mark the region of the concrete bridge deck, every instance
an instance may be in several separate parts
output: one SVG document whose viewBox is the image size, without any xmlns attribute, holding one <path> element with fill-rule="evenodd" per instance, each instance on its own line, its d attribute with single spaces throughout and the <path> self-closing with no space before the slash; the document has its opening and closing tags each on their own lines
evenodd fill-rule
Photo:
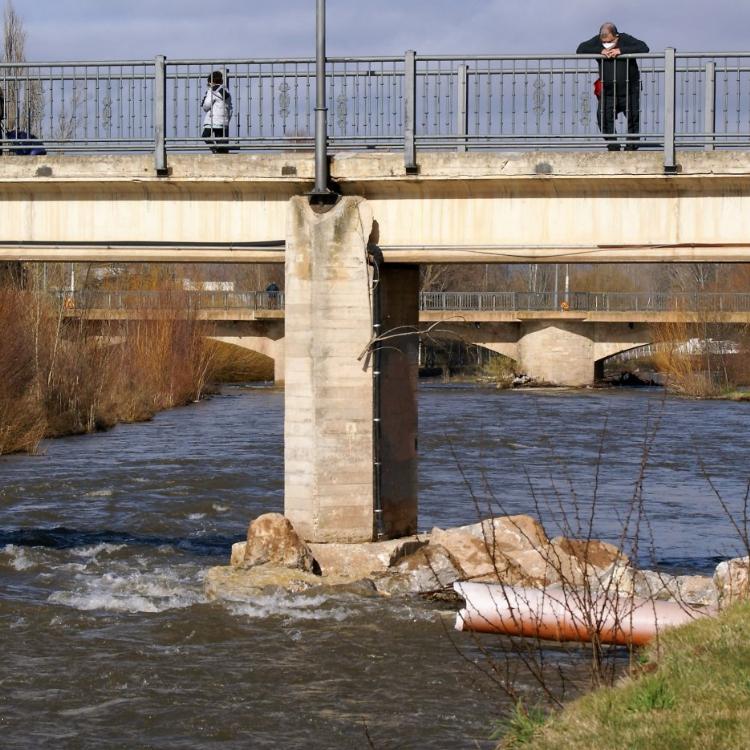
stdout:
<svg viewBox="0 0 750 750">
<path fill-rule="evenodd" d="M 342 194 L 367 198 L 375 219 L 370 240 L 381 249 L 383 263 L 489 263 L 732 262 L 750 260 L 750 152 L 681 152 L 678 173 L 666 175 L 658 153 L 544 152 L 519 153 L 422 153 L 419 174 L 407 174 L 398 154 L 374 152 L 337 154 L 331 158 L 331 175 Z M 149 156 L 31 156 L 0 159 L 0 260 L 283 263 L 287 232 L 287 205 L 292 196 L 307 193 L 313 186 L 313 156 L 305 154 L 284 153 L 256 155 L 175 154 L 171 159 L 169 176 L 157 176 Z"/>
</svg>

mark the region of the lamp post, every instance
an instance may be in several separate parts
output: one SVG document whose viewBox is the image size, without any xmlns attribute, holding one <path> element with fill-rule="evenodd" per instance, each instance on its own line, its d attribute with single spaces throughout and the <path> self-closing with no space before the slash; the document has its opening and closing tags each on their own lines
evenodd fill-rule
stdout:
<svg viewBox="0 0 750 750">
<path fill-rule="evenodd" d="M 327 118 L 326 95 L 326 0 L 317 0 L 316 17 L 316 81 L 315 134 L 315 184 L 311 197 L 315 200 L 327 202 L 333 194 L 328 188 L 329 176 L 327 149 Z"/>
</svg>

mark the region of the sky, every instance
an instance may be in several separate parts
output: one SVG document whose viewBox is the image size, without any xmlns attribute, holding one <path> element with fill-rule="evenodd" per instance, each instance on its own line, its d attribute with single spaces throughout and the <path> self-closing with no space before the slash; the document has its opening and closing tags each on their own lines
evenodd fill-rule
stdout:
<svg viewBox="0 0 750 750">
<path fill-rule="evenodd" d="M 372 0 L 328 0 L 328 55 L 399 55 L 408 49 L 431 54 L 483 54 L 573 52 L 579 42 L 596 34 L 602 21 L 612 20 L 621 30 L 646 41 L 654 52 L 671 45 L 682 51 L 734 51 L 750 49 L 750 0 L 634 0 L 614 2 L 607 0 Z M 147 59 L 161 53 L 170 58 L 244 58 L 313 56 L 315 38 L 315 0 L 99 0 L 13 0 L 18 14 L 23 18 L 28 35 L 26 58 L 32 61 Z"/>
</svg>

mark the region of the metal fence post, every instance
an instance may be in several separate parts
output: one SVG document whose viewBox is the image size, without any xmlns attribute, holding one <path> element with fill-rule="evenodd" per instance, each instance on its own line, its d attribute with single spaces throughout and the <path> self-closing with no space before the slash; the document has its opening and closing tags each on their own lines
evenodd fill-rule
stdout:
<svg viewBox="0 0 750 750">
<path fill-rule="evenodd" d="M 664 171 L 672 174 L 677 168 L 676 160 L 675 137 L 676 113 L 676 64 L 674 48 L 666 48 L 665 53 L 665 62 L 664 69 L 665 73 L 664 90 Z"/>
<path fill-rule="evenodd" d="M 456 133 L 460 136 L 468 136 L 468 65 L 462 64 L 458 66 L 457 109 L 457 122 Z M 458 141 L 457 152 L 467 152 L 467 140 L 464 138 Z"/>
<path fill-rule="evenodd" d="M 705 87 L 704 118 L 704 130 L 707 135 L 707 139 L 704 148 L 707 152 L 715 150 L 715 142 L 716 94 L 716 62 L 707 62 L 705 68 Z"/>
<path fill-rule="evenodd" d="M 415 132 L 416 128 L 416 51 L 410 50 L 405 53 L 404 68 L 404 154 L 405 170 L 407 174 L 416 174 L 418 170 L 416 159 Z"/>
<path fill-rule="evenodd" d="M 157 175 L 167 175 L 166 134 L 166 58 L 163 54 L 155 57 L 154 73 L 153 110 L 154 144 L 154 162 Z"/>
</svg>

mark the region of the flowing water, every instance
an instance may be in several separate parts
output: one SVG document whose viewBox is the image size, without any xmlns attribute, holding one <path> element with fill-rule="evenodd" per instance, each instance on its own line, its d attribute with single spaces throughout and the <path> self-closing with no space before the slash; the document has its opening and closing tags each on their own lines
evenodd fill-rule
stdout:
<svg viewBox="0 0 750 750">
<path fill-rule="evenodd" d="M 282 393 L 268 388 L 231 388 L 206 402 L 158 415 L 151 423 L 120 426 L 108 433 L 47 442 L 40 457 L 0 457 L 0 628 L 3 658 L 0 664 L 0 744 L 3 748 L 54 747 L 171 748 L 367 748 L 400 748 L 492 747 L 486 740 L 505 703 L 496 688 L 468 663 L 481 655 L 475 639 L 451 631 L 453 607 L 420 601 L 275 594 L 236 604 L 207 603 L 201 581 L 209 566 L 226 564 L 231 543 L 242 538 L 249 519 L 261 513 L 282 510 Z M 540 514 L 551 535 L 579 523 L 600 537 L 631 544 L 638 528 L 640 561 L 678 571 L 710 571 L 717 560 L 739 551 L 737 535 L 708 483 L 709 477 L 729 510 L 740 513 L 749 477 L 750 405 L 665 399 L 659 391 L 521 392 L 426 386 L 420 392 L 420 522 L 422 529 L 473 522 L 489 511 Z M 478 646 L 493 648 L 495 642 L 483 636 Z"/>
</svg>

